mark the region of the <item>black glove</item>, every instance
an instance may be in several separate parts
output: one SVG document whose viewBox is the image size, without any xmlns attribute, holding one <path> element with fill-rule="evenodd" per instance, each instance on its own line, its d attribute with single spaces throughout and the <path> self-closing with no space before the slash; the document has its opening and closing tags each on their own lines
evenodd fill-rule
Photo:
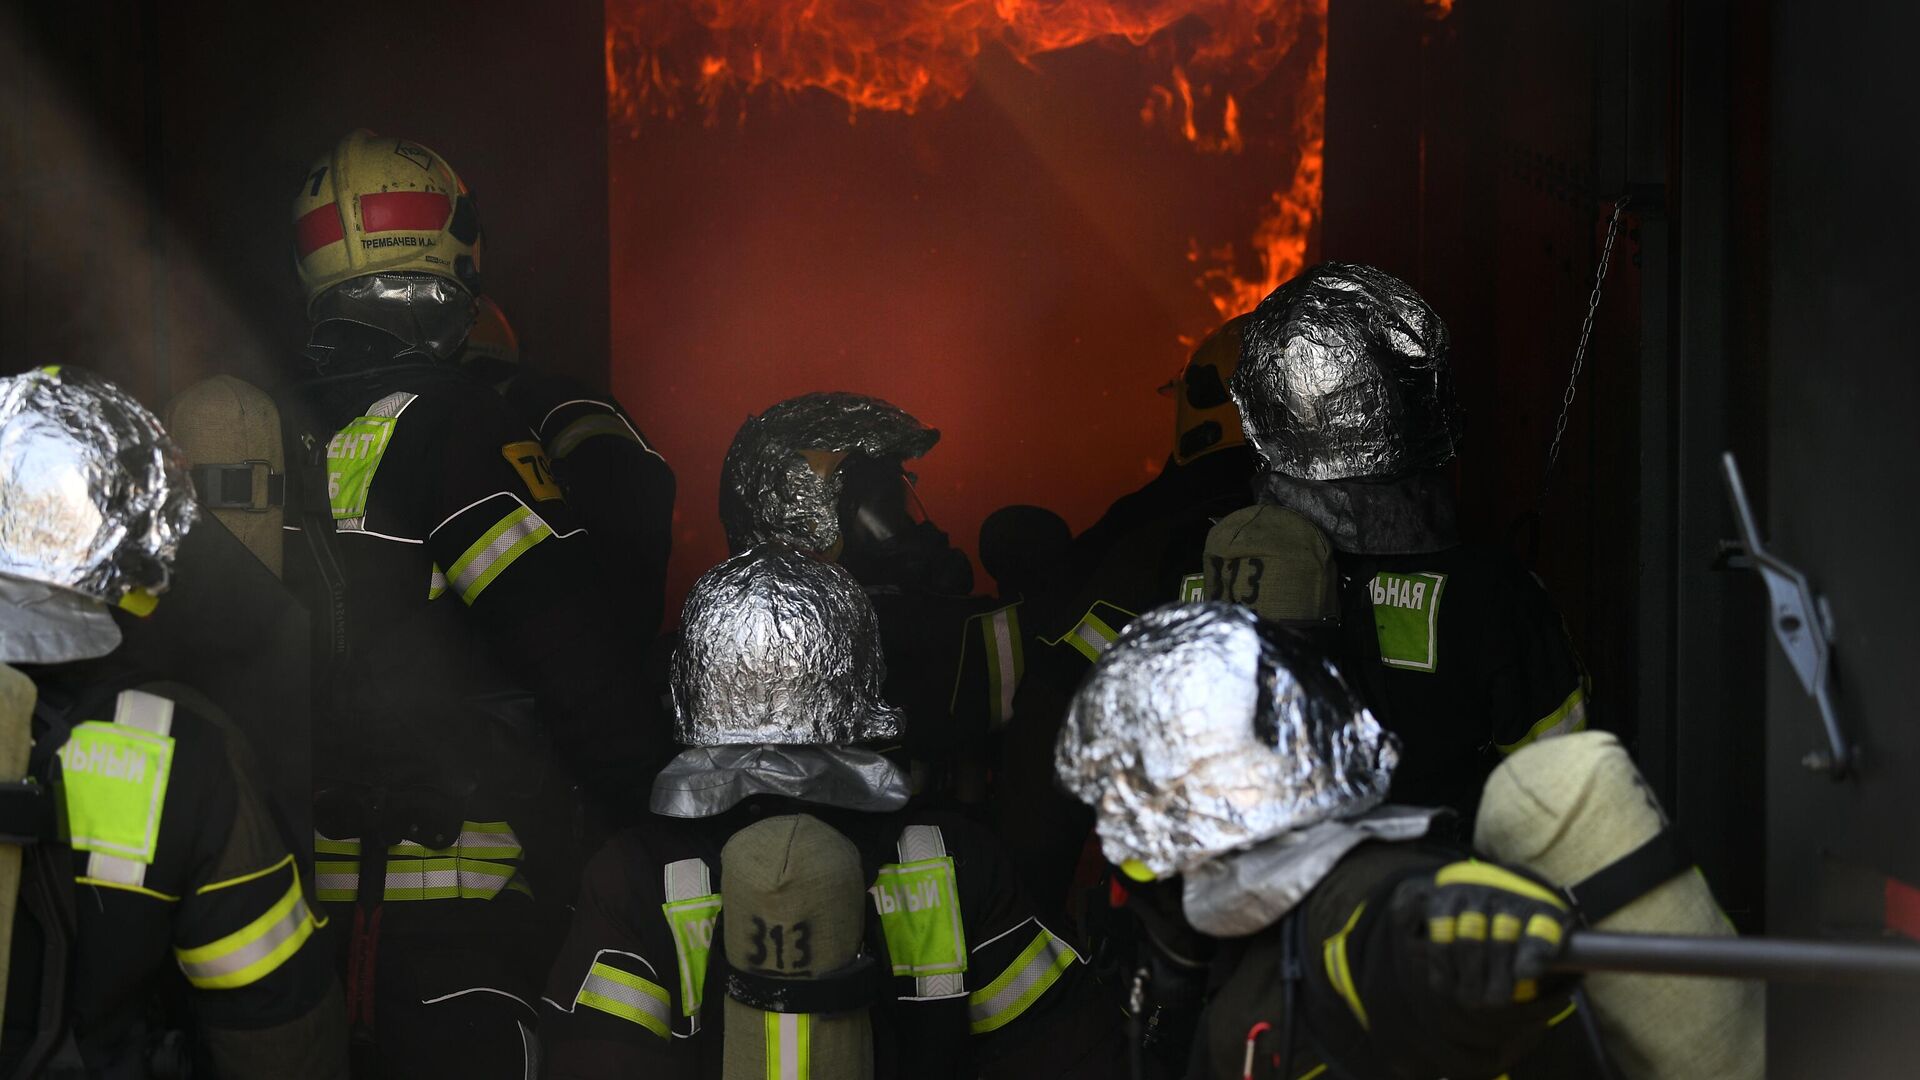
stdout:
<svg viewBox="0 0 1920 1080">
<path fill-rule="evenodd" d="M 1540 984 L 1573 922 L 1567 903 L 1547 886 L 1490 862 L 1462 861 L 1443 866 L 1431 876 L 1406 881 L 1395 891 L 1396 924 L 1424 927 L 1424 952 L 1429 990 L 1470 1010 L 1530 1003 L 1540 996 Z"/>
</svg>

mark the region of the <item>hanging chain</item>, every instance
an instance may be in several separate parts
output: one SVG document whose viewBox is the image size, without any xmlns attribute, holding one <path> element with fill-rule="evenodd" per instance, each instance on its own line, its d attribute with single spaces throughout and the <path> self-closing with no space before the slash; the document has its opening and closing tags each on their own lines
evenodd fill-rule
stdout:
<svg viewBox="0 0 1920 1080">
<path fill-rule="evenodd" d="M 1579 380 L 1590 343 L 1604 282 L 1607 276 L 1623 213 L 1630 199 L 1630 195 L 1622 195 L 1614 204 L 1588 303 L 1561 408 L 1555 427 L 1540 490 L 1539 501 L 1544 502 L 1550 487 L 1575 398 Z"/>
</svg>

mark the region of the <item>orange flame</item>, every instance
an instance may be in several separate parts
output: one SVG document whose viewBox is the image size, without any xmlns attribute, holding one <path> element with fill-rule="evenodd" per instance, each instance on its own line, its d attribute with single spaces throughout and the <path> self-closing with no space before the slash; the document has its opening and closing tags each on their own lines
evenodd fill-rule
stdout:
<svg viewBox="0 0 1920 1080">
<path fill-rule="evenodd" d="M 1265 296 L 1306 267 L 1310 237 L 1321 212 L 1323 188 L 1326 55 L 1324 24 L 1326 0 L 1309 0 L 1320 21 L 1319 42 L 1307 70 L 1292 131 L 1300 153 L 1289 187 L 1272 193 L 1252 236 L 1250 247 L 1256 271 L 1245 275 L 1231 245 L 1209 252 L 1195 283 L 1206 293 L 1223 321 L 1254 309 Z M 1190 246 L 1189 261 L 1203 262 L 1197 243 Z"/>
<path fill-rule="evenodd" d="M 1189 141 L 1218 153 L 1239 149 L 1237 106 L 1229 93 L 1219 98 L 1223 130 L 1216 134 L 1198 131 L 1196 90 L 1203 103 L 1214 94 L 1210 85 L 1194 86 L 1188 75 L 1218 76 L 1234 68 L 1236 77 L 1252 83 L 1270 71 L 1298 36 L 1304 9 L 1325 7 L 1321 0 L 790 0 L 629 0 L 611 5 L 605 49 L 610 110 L 613 119 L 631 125 L 647 116 L 674 117 L 698 106 L 713 120 L 725 102 L 761 91 L 784 95 L 819 89 L 843 99 L 851 109 L 911 113 L 953 102 L 971 89 L 981 52 L 995 45 L 1020 61 L 1096 41 L 1126 42 L 1172 59 L 1172 86 L 1157 88 L 1142 115 L 1169 120 Z"/>
<path fill-rule="evenodd" d="M 1128 43 L 1165 67 L 1168 82 L 1153 87 L 1139 112 L 1145 124 L 1164 126 L 1201 153 L 1236 154 L 1245 146 L 1235 89 L 1256 86 L 1297 45 L 1313 47 L 1290 132 L 1300 158 L 1287 187 L 1272 193 L 1244 254 L 1228 246 L 1202 252 L 1196 240 L 1187 257 L 1200 268 L 1196 281 L 1223 319 L 1250 309 L 1272 289 L 1303 269 L 1320 208 L 1323 159 L 1327 0 L 678 0 L 620 0 L 609 6 L 605 62 L 611 119 L 632 128 L 648 116 L 672 118 L 698 109 L 712 123 L 730 102 L 743 111 L 750 95 L 825 91 L 847 102 L 851 119 L 864 109 L 909 114 L 955 101 L 971 90 L 982 51 L 998 46 L 1023 64 L 1047 53 L 1095 42 Z M 1446 17 L 1453 0 L 1427 0 L 1429 15 Z"/>
</svg>

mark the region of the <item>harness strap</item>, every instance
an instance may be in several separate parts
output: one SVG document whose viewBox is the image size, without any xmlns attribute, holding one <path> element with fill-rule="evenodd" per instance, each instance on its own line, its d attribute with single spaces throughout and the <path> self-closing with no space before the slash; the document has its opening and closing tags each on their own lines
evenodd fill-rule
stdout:
<svg viewBox="0 0 1920 1080">
<path fill-rule="evenodd" d="M 375 1027 L 378 953 L 384 904 L 387 851 L 385 839 L 374 829 L 361 837 L 359 886 L 354 909 L 354 919 L 348 947 L 347 1006 L 350 1029 L 350 1057 L 354 1077 L 376 1076 L 377 1033 Z"/>
<path fill-rule="evenodd" d="M 948 852 L 944 842 L 944 836 L 939 826 L 921 825 L 909 825 L 902 829 L 896 846 L 902 864 L 947 856 Z M 966 992 L 964 973 L 951 973 L 915 977 L 915 996 L 928 999 L 955 996 Z M 957 896 L 952 902 L 958 903 Z"/>
<path fill-rule="evenodd" d="M 722 949 L 717 951 L 713 963 L 717 972 L 723 974 L 726 996 L 758 1011 L 777 1013 L 835 1014 L 868 1008 L 883 998 L 890 975 L 871 955 L 858 956 L 849 964 L 837 970 L 808 978 L 782 978 L 737 970 L 727 963 Z"/>
<path fill-rule="evenodd" d="M 1693 863 L 1676 831 L 1669 826 L 1662 829 L 1633 851 L 1564 890 L 1587 924 L 1596 924 L 1677 876 L 1691 870 Z"/>
</svg>

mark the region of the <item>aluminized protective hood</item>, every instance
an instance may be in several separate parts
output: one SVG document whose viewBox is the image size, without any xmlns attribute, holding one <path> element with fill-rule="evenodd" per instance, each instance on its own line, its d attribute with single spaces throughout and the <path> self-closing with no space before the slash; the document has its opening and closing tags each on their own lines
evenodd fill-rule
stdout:
<svg viewBox="0 0 1920 1080">
<path fill-rule="evenodd" d="M 1444 322 L 1410 285 L 1371 266 L 1327 262 L 1305 271 L 1266 297 L 1242 326 L 1242 359 L 1229 384 L 1248 440 L 1270 470 L 1307 481 L 1393 476 L 1443 465 L 1456 455 L 1462 424 L 1449 367 L 1450 339 Z"/>
<path fill-rule="evenodd" d="M 1212 602 L 1164 606 L 1135 619 L 1101 656 L 1074 698 L 1056 747 L 1056 772 L 1065 787 L 1094 810 L 1104 853 L 1116 865 L 1137 864 L 1159 878 L 1178 873 L 1211 859 L 1323 820 L 1358 815 L 1382 802 L 1398 756 L 1397 741 L 1382 729 L 1329 661 L 1293 632 L 1262 622 L 1245 606 Z"/>
<path fill-rule="evenodd" d="M 166 590 L 180 542 L 199 514 L 186 462 L 153 415 L 118 387 L 78 367 L 47 367 L 0 379 L 0 575 L 67 590 L 111 605 L 133 593 L 154 594 Z"/>
<path fill-rule="evenodd" d="M 672 660 L 671 683 L 677 740 L 687 746 L 754 745 L 846 745 L 900 736 L 902 714 L 880 697 L 885 670 L 875 609 L 850 573 L 779 544 L 767 544 L 735 556 L 700 577 L 683 607 L 683 636 Z"/>
<path fill-rule="evenodd" d="M 887 401 L 851 393 L 826 392 L 804 395 L 777 404 L 743 424 L 729 448 L 721 471 L 720 512 L 731 550 L 738 551 L 769 541 L 780 541 L 810 552 L 832 552 L 841 542 L 838 513 L 842 481 L 836 467 L 849 454 L 908 460 L 924 456 L 938 441 L 941 434 Z"/>
</svg>

